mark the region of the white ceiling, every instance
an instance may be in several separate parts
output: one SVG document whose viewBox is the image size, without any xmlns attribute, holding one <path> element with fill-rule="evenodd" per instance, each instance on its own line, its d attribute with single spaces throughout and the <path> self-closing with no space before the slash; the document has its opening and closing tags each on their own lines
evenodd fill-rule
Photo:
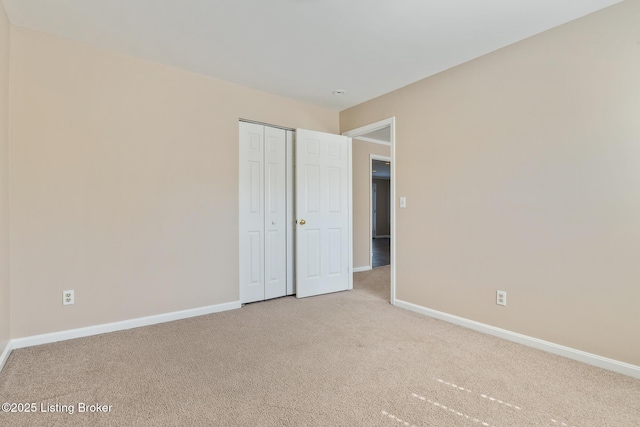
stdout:
<svg viewBox="0 0 640 427">
<path fill-rule="evenodd" d="M 615 3 L 619 0 L 267 0 L 2 0 L 12 24 L 52 34 L 215 77 L 336 110 L 342 110 Z M 339 97 L 331 94 L 336 89 L 344 89 L 346 94 Z"/>
</svg>

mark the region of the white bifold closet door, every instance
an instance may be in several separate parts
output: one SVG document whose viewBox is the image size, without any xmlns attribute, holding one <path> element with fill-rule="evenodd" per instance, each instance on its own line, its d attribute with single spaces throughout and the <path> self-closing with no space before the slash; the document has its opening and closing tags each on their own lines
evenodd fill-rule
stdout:
<svg viewBox="0 0 640 427">
<path fill-rule="evenodd" d="M 239 252 L 240 262 L 239 275 L 241 304 L 279 297 L 287 295 L 287 130 L 252 123 L 240 122 L 239 173 Z"/>
</svg>

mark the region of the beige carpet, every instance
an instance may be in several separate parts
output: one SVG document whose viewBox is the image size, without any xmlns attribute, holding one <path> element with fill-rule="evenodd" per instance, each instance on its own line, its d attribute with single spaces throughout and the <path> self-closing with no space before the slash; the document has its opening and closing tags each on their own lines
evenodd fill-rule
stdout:
<svg viewBox="0 0 640 427">
<path fill-rule="evenodd" d="M 0 413 L 0 426 L 64 426 L 68 425 L 149 426 L 201 425 L 206 426 L 444 426 L 448 427 L 565 426 L 640 426 L 640 381 L 395 308 L 388 303 L 388 267 L 356 275 L 354 291 L 305 299 L 285 298 L 250 305 L 238 310 L 164 324 L 13 351 L 0 377 L 0 402 L 34 402 L 40 411 L 40 405 L 73 405 L 75 413 Z M 111 412 L 96 414 L 78 413 L 79 403 L 111 405 Z"/>
</svg>

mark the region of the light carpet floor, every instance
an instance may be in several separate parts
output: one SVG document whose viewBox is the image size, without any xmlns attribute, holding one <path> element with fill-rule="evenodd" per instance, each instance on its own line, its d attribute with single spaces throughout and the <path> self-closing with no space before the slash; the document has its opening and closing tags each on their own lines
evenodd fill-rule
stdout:
<svg viewBox="0 0 640 427">
<path fill-rule="evenodd" d="M 519 426 L 640 427 L 640 380 L 617 374 L 393 307 L 389 303 L 389 268 L 384 267 L 355 275 L 354 291 L 303 299 L 285 298 L 247 305 L 242 309 L 142 328 L 17 350 L 13 352 L 0 376 L 0 402 L 32 402 L 41 405 L 72 405 L 75 413 L 0 413 L 1 426 L 200 426 L 390 426 L 497 427 Z M 79 403 L 112 405 L 110 413 L 77 413 Z"/>
</svg>

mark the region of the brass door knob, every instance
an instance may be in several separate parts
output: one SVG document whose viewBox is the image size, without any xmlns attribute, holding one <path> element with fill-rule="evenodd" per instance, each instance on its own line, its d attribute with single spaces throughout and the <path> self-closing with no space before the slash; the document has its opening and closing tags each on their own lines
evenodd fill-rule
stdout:
<svg viewBox="0 0 640 427">
<path fill-rule="evenodd" d="M 300 225 L 302 225 L 306 224 L 306 221 L 303 219 L 302 218 L 299 222 Z"/>
</svg>

